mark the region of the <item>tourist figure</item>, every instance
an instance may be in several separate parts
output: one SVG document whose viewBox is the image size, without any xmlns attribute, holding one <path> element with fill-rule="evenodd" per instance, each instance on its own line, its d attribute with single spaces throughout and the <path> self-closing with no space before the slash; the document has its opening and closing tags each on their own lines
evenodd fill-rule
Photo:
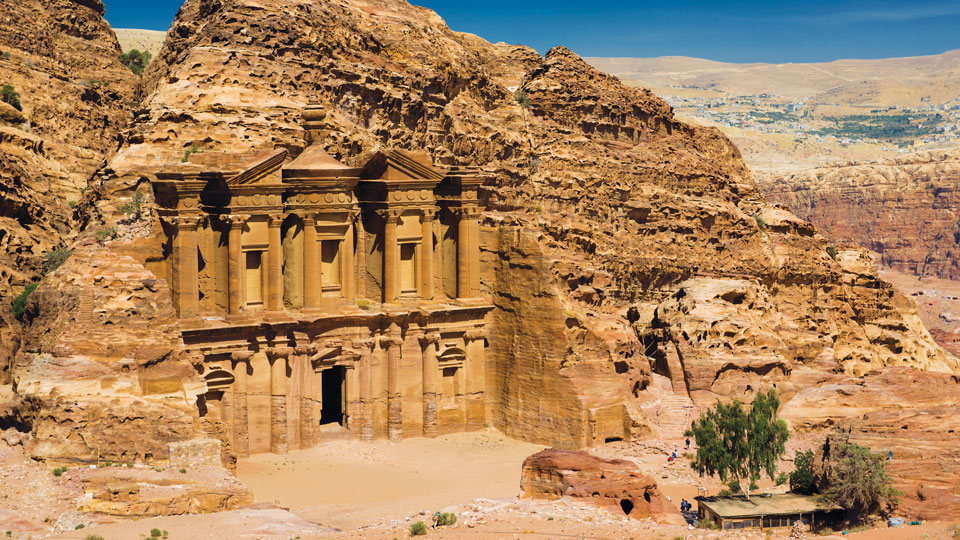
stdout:
<svg viewBox="0 0 960 540">
<path fill-rule="evenodd" d="M 686 449 L 687 450 L 689 450 L 690 446 L 690 440 L 691 439 L 687 438 L 685 439 Z"/>
</svg>

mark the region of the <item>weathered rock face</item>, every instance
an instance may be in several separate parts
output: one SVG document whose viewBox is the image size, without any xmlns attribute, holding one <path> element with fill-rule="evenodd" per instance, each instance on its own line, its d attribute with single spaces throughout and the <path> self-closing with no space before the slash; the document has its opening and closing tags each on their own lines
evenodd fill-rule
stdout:
<svg viewBox="0 0 960 540">
<path fill-rule="evenodd" d="M 136 95 L 137 77 L 118 61 L 119 47 L 115 36 L 103 17 L 104 8 L 100 0 L 28 0 L 21 2 L 3 2 L 0 12 L 0 84 L 11 84 L 20 95 L 22 114 L 5 105 L 0 110 L 0 262 L 0 298 L 17 292 L 40 273 L 43 254 L 66 243 L 72 237 L 69 222 L 73 212 L 70 202 L 79 200 L 89 178 L 105 163 L 117 146 L 117 133 L 128 123 Z"/>
<path fill-rule="evenodd" d="M 956 419 L 960 409 L 957 396 L 960 391 L 960 379 L 957 375 L 923 372 L 908 368 L 892 368 L 859 378 L 838 375 L 823 381 L 820 385 L 802 390 L 782 408 L 781 415 L 795 429 L 815 432 L 835 427 L 839 430 L 829 435 L 826 446 L 841 439 L 866 446 L 881 455 L 893 452 L 893 460 L 886 463 L 903 495 L 898 513 L 921 519 L 960 519 L 960 498 L 955 490 L 960 483 L 960 440 Z"/>
<path fill-rule="evenodd" d="M 670 107 L 647 91 L 627 88 L 560 47 L 541 57 L 528 48 L 497 45 L 449 30 L 433 12 L 395 0 L 344 2 L 320 0 L 189 0 L 181 9 L 161 53 L 146 75 L 144 104 L 111 167 L 147 175 L 195 146 L 199 151 L 290 149 L 294 156 L 303 148 L 299 111 L 306 103 L 317 102 L 327 111 L 324 147 L 345 163 L 378 146 L 424 149 L 443 165 L 480 164 L 488 173 L 482 268 L 484 288 L 498 307 L 489 318 L 488 421 L 509 434 L 570 447 L 644 435 L 651 426 L 638 404 L 654 370 L 674 377 L 674 390 L 706 403 L 718 397 L 749 399 L 751 392 L 775 383 L 789 392 L 814 384 L 835 369 L 856 375 L 895 364 L 952 372 L 958 365 L 935 345 L 916 318 L 914 307 L 879 278 L 859 252 L 845 252 L 835 260 L 810 224 L 763 202 L 735 147 L 716 130 L 688 126 L 674 119 Z"/>
<path fill-rule="evenodd" d="M 549 499 L 555 499 L 565 496 L 589 499 L 595 504 L 609 509 L 613 512 L 639 519 L 652 518 L 661 523 L 683 523 L 682 517 L 676 508 L 658 489 L 655 481 L 638 472 L 635 464 L 626 460 L 608 460 L 596 457 L 582 451 L 548 449 L 529 456 L 523 462 L 521 482 L 522 497 Z"/>
<path fill-rule="evenodd" d="M 851 163 L 815 169 L 783 178 L 765 178 L 760 181 L 761 189 L 770 200 L 785 204 L 792 211 L 823 229 L 824 233 L 836 242 L 855 243 L 879 253 L 879 263 L 898 271 L 960 280 L 960 195 L 960 150 L 919 153 L 873 163 Z"/>
<path fill-rule="evenodd" d="M 195 398 L 206 389 L 193 367 L 179 358 L 181 347 L 177 322 L 166 284 L 129 257 L 92 245 L 92 231 L 82 240 L 66 263 L 45 279 L 30 299 L 26 314 L 27 331 L 16 359 L 13 382 L 17 399 L 5 405 L 7 421 L 32 435 L 26 446 L 30 455 L 57 463 L 95 463 L 99 459 L 129 462 L 167 460 L 168 442 L 192 439 L 200 434 Z"/>
</svg>

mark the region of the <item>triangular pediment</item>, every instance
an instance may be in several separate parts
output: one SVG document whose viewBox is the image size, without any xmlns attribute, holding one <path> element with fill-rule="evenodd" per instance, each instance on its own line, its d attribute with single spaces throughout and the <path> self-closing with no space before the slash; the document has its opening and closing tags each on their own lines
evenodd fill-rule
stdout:
<svg viewBox="0 0 960 540">
<path fill-rule="evenodd" d="M 264 157 L 258 159 L 245 165 L 243 171 L 226 180 L 227 186 L 245 186 L 261 184 L 278 184 L 282 183 L 282 175 L 281 168 L 287 156 L 287 149 L 281 149 L 272 152 Z"/>
<path fill-rule="evenodd" d="M 438 182 L 444 177 L 444 173 L 433 166 L 428 154 L 395 149 L 376 152 L 365 165 L 362 177 L 368 179 L 378 179 L 390 181 L 405 181 L 428 180 Z"/>
</svg>

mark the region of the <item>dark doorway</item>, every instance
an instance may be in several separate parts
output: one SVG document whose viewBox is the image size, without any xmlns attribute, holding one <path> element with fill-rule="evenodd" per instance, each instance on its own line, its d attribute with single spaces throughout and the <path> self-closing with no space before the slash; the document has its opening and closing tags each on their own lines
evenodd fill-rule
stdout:
<svg viewBox="0 0 960 540">
<path fill-rule="evenodd" d="M 621 499 L 620 504 L 621 508 L 626 515 L 630 514 L 634 508 L 634 505 L 632 501 L 628 499 Z"/>
<path fill-rule="evenodd" d="M 343 391 L 345 376 L 345 368 L 339 366 L 335 366 L 321 372 L 322 384 L 322 406 L 320 422 L 321 425 L 334 423 L 343 425 L 343 419 L 344 415 L 343 406 Z"/>
</svg>

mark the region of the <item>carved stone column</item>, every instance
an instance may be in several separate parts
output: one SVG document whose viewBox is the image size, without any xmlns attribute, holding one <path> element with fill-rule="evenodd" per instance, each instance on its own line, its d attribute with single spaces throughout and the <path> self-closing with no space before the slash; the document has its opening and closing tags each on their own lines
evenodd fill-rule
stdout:
<svg viewBox="0 0 960 540">
<path fill-rule="evenodd" d="M 464 208 L 457 209 L 458 221 L 457 252 L 457 298 L 471 298 L 471 293 L 470 288 L 472 267 L 471 269 L 471 230 L 468 211 Z"/>
<path fill-rule="evenodd" d="M 477 430 L 482 428 L 485 422 L 484 394 L 485 388 L 485 356 L 484 339 L 485 335 L 482 329 L 475 328 L 466 332 L 464 336 L 466 348 L 465 374 L 466 430 Z"/>
<path fill-rule="evenodd" d="M 231 360 L 234 366 L 233 370 L 234 376 L 234 438 L 233 443 L 236 454 L 241 457 L 249 455 L 249 434 L 247 399 L 247 378 L 249 366 L 248 362 L 254 353 L 247 351 L 232 353 Z"/>
<path fill-rule="evenodd" d="M 384 298 L 384 303 L 391 303 L 395 301 L 399 295 L 399 248 L 397 232 L 398 223 L 400 215 L 398 211 L 388 211 L 386 215 L 386 219 L 384 239 L 384 261 L 383 276 Z"/>
<path fill-rule="evenodd" d="M 173 221 L 177 228 L 177 235 L 178 287 L 178 296 L 181 319 L 188 320 L 197 319 L 199 315 L 199 292 L 198 275 L 199 271 L 197 253 L 197 228 L 201 220 L 200 216 L 178 216 Z"/>
<path fill-rule="evenodd" d="M 270 389 L 271 393 L 270 402 L 270 443 L 271 453 L 282 454 L 288 452 L 287 419 L 286 397 L 288 389 L 287 364 L 293 349 L 286 347 L 267 348 L 267 357 L 271 364 Z"/>
<path fill-rule="evenodd" d="M 314 415 L 314 391 L 313 384 L 314 374 L 309 355 L 302 354 L 298 348 L 294 363 L 301 379 L 301 394 L 299 398 L 299 415 L 300 449 L 311 448 L 317 444 L 317 436 Z"/>
<path fill-rule="evenodd" d="M 224 221 L 229 224 L 228 245 L 228 313 L 230 317 L 238 317 L 242 316 L 243 294 L 243 286 L 244 282 L 243 275 L 242 242 L 242 232 L 244 224 L 249 216 L 237 215 L 225 216 Z"/>
<path fill-rule="evenodd" d="M 374 436 L 373 411 L 373 396 L 372 383 L 373 379 L 372 352 L 374 341 L 373 339 L 365 339 L 363 340 L 356 340 L 352 346 L 359 351 L 360 357 L 359 363 L 360 395 L 360 428 L 361 440 L 368 441 L 372 441 Z"/>
<path fill-rule="evenodd" d="M 280 214 L 271 214 L 269 218 L 268 235 L 267 270 L 268 274 L 267 283 L 266 310 L 272 312 L 279 312 L 283 310 L 283 287 L 282 264 L 282 244 L 281 227 L 284 217 Z"/>
<path fill-rule="evenodd" d="M 321 290 L 320 279 L 320 256 L 317 235 L 315 214 L 309 212 L 303 216 L 304 226 L 304 267 L 303 271 L 304 287 L 304 308 L 308 310 L 318 309 L 320 305 Z"/>
<path fill-rule="evenodd" d="M 422 232 L 421 253 L 420 273 L 421 289 L 421 297 L 425 299 L 432 299 L 434 295 L 434 276 L 433 227 L 435 211 L 431 209 L 427 209 L 423 211 L 421 223 Z"/>
<path fill-rule="evenodd" d="M 356 288 L 355 283 L 357 273 L 354 261 L 354 223 L 356 218 L 356 214 L 351 212 L 348 219 L 348 225 L 342 245 L 343 253 L 342 263 L 343 269 L 341 273 L 343 277 L 342 290 L 342 297 L 349 300 L 355 299 L 355 292 Z"/>
<path fill-rule="evenodd" d="M 402 436 L 402 404 L 400 390 L 400 370 L 402 338 L 399 325 L 395 322 L 390 324 L 387 336 L 381 337 L 381 346 L 386 350 L 387 362 L 387 411 L 388 415 L 387 423 L 388 439 L 393 440 L 399 440 Z"/>
<path fill-rule="evenodd" d="M 478 208 L 471 207 L 466 210 L 468 210 L 467 217 L 469 233 L 469 261 L 470 271 L 468 285 L 469 297 L 478 297 L 480 294 L 480 280 L 481 276 L 480 267 L 480 245 L 479 238 L 480 226 L 479 219 L 481 214 Z"/>
<path fill-rule="evenodd" d="M 441 335 L 437 332 L 430 332 L 420 337 L 422 350 L 423 414 L 423 436 L 431 438 L 438 436 L 437 412 L 437 390 L 439 370 L 437 358 L 437 345 Z"/>
</svg>

